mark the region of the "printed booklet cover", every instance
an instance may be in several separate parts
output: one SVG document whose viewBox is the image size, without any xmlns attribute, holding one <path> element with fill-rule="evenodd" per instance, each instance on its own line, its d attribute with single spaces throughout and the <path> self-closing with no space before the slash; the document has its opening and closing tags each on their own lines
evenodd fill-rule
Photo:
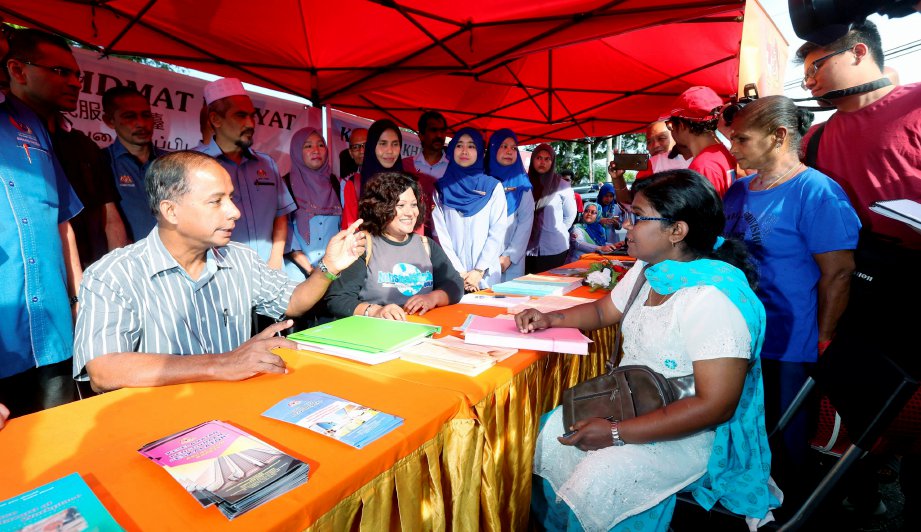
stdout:
<svg viewBox="0 0 921 532">
<path fill-rule="evenodd" d="M 263 416 L 297 425 L 327 436 L 359 449 L 388 433 L 403 423 L 402 418 L 381 412 L 368 407 L 320 392 L 311 392 L 297 395 L 283 400 L 264 412 Z"/>
<path fill-rule="evenodd" d="M 62 478 L 4 501 L 0 502 L 0 531 L 32 532 L 47 531 L 79 531 L 90 530 L 102 532 L 123 531 L 78 473 L 73 473 Z"/>
<path fill-rule="evenodd" d="M 231 519 L 307 481 L 309 465 L 250 435 L 235 427 L 220 421 L 210 421 L 143 446 L 138 452 L 162 467 L 205 508 L 215 503 L 222 513 Z"/>
</svg>

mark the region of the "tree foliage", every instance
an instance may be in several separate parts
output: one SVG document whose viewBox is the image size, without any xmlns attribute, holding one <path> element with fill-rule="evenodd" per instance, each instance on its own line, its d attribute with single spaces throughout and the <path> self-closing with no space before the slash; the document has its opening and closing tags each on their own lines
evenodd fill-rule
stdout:
<svg viewBox="0 0 921 532">
<path fill-rule="evenodd" d="M 557 153 L 556 170 L 572 169 L 575 174 L 575 183 L 605 182 L 608 178 L 607 169 L 608 136 L 571 141 L 555 141 L 550 143 Z M 646 153 L 646 143 L 645 134 L 641 133 L 619 135 L 621 150 L 626 153 Z M 591 149 L 594 156 L 594 163 L 591 174 L 589 170 L 589 149 Z M 617 138 L 614 138 L 612 143 L 616 150 Z"/>
</svg>

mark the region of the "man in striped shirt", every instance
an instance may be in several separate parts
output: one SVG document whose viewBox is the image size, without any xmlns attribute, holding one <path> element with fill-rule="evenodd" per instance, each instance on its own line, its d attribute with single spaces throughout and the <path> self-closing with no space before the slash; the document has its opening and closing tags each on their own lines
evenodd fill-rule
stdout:
<svg viewBox="0 0 921 532">
<path fill-rule="evenodd" d="M 74 377 L 84 380 L 88 377 L 94 390 L 106 391 L 124 387 L 143 387 L 209 380 L 241 380 L 263 373 L 285 373 L 285 361 L 270 351 L 278 347 L 297 348 L 293 342 L 274 334 L 292 325 L 290 320 L 280 321 L 250 339 L 252 310 L 275 319 L 303 314 L 319 300 L 337 274 L 364 253 L 364 236 L 356 231 L 361 219 L 336 235 L 328 245 L 320 267 L 305 281 L 296 285 L 282 271 L 272 269 L 250 248 L 229 240 L 240 212 L 233 202 L 234 189 L 229 174 L 214 159 L 202 153 L 185 151 L 158 157 L 144 178 L 151 210 L 157 218 L 157 229 L 135 244 L 111 252 L 85 271 L 81 289 L 74 348 Z"/>
</svg>

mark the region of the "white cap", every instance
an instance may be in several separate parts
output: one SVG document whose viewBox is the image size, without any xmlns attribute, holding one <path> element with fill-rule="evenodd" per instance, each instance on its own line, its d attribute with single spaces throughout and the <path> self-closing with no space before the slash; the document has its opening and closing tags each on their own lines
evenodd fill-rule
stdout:
<svg viewBox="0 0 921 532">
<path fill-rule="evenodd" d="M 209 105 L 214 102 L 221 99 L 232 96 L 248 96 L 243 87 L 242 82 L 236 78 L 222 78 L 208 83 L 204 88 L 204 96 L 205 102 Z"/>
</svg>

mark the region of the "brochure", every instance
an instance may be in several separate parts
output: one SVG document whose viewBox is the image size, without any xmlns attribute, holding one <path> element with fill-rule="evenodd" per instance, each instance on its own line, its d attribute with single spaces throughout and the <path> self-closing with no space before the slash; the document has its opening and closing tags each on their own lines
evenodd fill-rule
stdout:
<svg viewBox="0 0 921 532">
<path fill-rule="evenodd" d="M 573 307 L 581 304 L 593 302 L 593 299 L 570 296 L 546 296 L 531 301 L 524 304 L 514 306 L 509 309 L 509 314 L 517 314 L 529 308 L 535 309 L 543 313 L 553 312 Z"/>
<path fill-rule="evenodd" d="M 215 503 L 222 513 L 231 519 L 307 481 L 309 465 L 254 437 L 235 427 L 220 421 L 209 421 L 145 445 L 138 452 L 162 467 L 205 508 Z"/>
<path fill-rule="evenodd" d="M 915 201 L 908 199 L 898 199 L 894 200 L 878 201 L 871 204 L 869 208 L 874 212 L 904 223 L 921 232 L 921 204 Z"/>
<path fill-rule="evenodd" d="M 426 366 L 471 376 L 476 376 L 503 360 L 516 353 L 518 349 L 468 344 L 461 339 L 453 336 L 446 336 L 439 339 L 427 339 L 418 344 L 407 347 L 400 351 L 401 359 Z"/>
<path fill-rule="evenodd" d="M 320 392 L 311 392 L 297 395 L 281 401 L 262 414 L 263 416 L 300 426 L 360 449 L 388 433 L 403 423 L 403 419 L 353 402 Z"/>
<path fill-rule="evenodd" d="M 75 531 L 92 530 L 102 532 L 111 532 L 124 530 L 112 517 L 78 473 L 74 473 L 4 501 L 0 501 L 0 530 L 5 531 L 39 532 L 44 531 Z"/>
<path fill-rule="evenodd" d="M 581 286 L 582 280 L 578 278 L 556 276 L 536 275 L 530 274 L 512 280 L 497 284 L 492 286 L 492 291 L 499 294 L 538 296 L 558 295 L 563 295 Z"/>
</svg>

